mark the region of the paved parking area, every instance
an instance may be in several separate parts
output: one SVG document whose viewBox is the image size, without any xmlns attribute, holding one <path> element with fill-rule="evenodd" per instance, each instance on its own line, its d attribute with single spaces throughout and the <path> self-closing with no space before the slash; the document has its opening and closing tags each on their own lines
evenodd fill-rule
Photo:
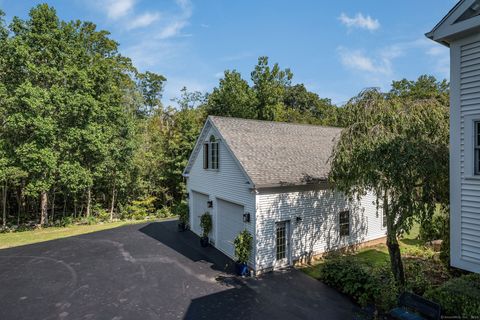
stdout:
<svg viewBox="0 0 480 320">
<path fill-rule="evenodd" d="M 133 225 L 68 238 L 8 249 L 0 250 L 0 319 L 240 319 L 351 319 L 356 308 L 346 297 L 296 270 L 267 274 L 259 278 L 243 279 L 235 277 L 232 273 L 232 261 L 215 248 L 200 248 L 198 237 L 190 232 L 176 232 L 176 220 Z"/>
</svg>

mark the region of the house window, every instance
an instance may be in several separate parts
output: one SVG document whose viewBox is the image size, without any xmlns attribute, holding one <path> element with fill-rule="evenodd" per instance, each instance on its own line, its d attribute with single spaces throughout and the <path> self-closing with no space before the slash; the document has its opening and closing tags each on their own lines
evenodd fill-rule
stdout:
<svg viewBox="0 0 480 320">
<path fill-rule="evenodd" d="M 340 237 L 346 236 L 349 236 L 350 232 L 350 215 L 349 211 L 341 211 L 339 215 Z"/>
<path fill-rule="evenodd" d="M 475 121 L 474 124 L 474 174 L 476 175 L 480 175 L 480 121 Z"/>
<path fill-rule="evenodd" d="M 218 142 L 213 135 L 210 137 L 211 155 L 211 169 L 218 169 L 219 165 L 219 147 Z"/>
<path fill-rule="evenodd" d="M 212 169 L 217 170 L 219 167 L 219 144 L 218 142 L 213 135 L 210 138 L 209 142 L 205 142 L 203 146 L 203 168 L 206 169 Z"/>
</svg>

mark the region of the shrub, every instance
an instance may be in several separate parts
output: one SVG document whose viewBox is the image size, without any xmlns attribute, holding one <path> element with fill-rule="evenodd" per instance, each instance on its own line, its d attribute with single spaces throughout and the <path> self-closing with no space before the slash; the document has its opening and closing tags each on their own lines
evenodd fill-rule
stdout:
<svg viewBox="0 0 480 320">
<path fill-rule="evenodd" d="M 443 315 L 449 316 L 453 316 L 472 319 L 480 315 L 480 274 L 470 274 L 449 280 L 442 285 L 427 292 L 425 296 L 441 305 Z"/>
<path fill-rule="evenodd" d="M 203 237 L 208 237 L 208 235 L 212 229 L 212 219 L 210 214 L 208 213 L 210 212 L 205 212 L 201 217 L 200 225 L 203 231 Z"/>
<path fill-rule="evenodd" d="M 98 222 L 97 218 L 93 216 L 88 216 L 90 217 L 83 217 L 80 221 L 79 223 L 85 225 L 93 225 L 98 223 Z"/>
<path fill-rule="evenodd" d="M 103 222 L 111 220 L 110 219 L 110 213 L 99 204 L 96 204 L 93 208 L 93 213 L 98 219 L 98 220 Z"/>
<path fill-rule="evenodd" d="M 237 261 L 240 263 L 247 263 L 249 259 L 252 248 L 252 244 L 253 238 L 251 234 L 246 230 L 242 230 L 237 236 L 234 241 L 235 251 L 235 256 L 237 257 Z"/>
<path fill-rule="evenodd" d="M 448 223 L 449 225 L 448 213 L 441 212 L 436 215 L 434 215 L 431 221 L 427 221 L 421 224 L 419 234 L 419 238 L 425 242 L 444 238 L 445 234 L 448 234 Z"/>
<path fill-rule="evenodd" d="M 75 223 L 75 219 L 73 217 L 69 216 L 68 216 L 55 221 L 55 226 L 62 227 L 66 227 L 74 224 Z"/>
<path fill-rule="evenodd" d="M 333 287 L 350 296 L 361 305 L 375 304 L 380 311 L 388 311 L 395 303 L 398 291 L 395 286 L 391 271 L 387 268 L 379 268 L 373 273 L 371 269 L 366 268 L 350 257 L 336 257 L 332 258 L 327 258 L 321 267 L 319 276 L 320 280 Z"/>
<path fill-rule="evenodd" d="M 173 210 L 172 209 L 173 214 L 178 216 L 180 221 L 186 224 L 188 224 L 189 220 L 189 209 L 188 205 L 186 201 L 182 201 L 174 205 Z"/>
<path fill-rule="evenodd" d="M 437 286 L 449 280 L 452 276 L 447 267 L 436 258 L 430 258 L 426 259 L 420 258 L 405 258 L 403 261 L 405 269 L 406 283 L 406 288 L 411 291 L 419 295 L 422 295 L 433 287 Z"/>
<path fill-rule="evenodd" d="M 151 216 L 155 214 L 155 210 L 154 203 L 156 201 L 156 197 L 152 196 L 146 196 L 148 197 L 141 198 L 137 200 L 131 201 L 133 202 L 124 209 L 126 210 L 122 210 L 122 219 L 130 219 L 139 220 L 144 219 L 148 216 Z"/>
<path fill-rule="evenodd" d="M 165 206 L 161 208 L 162 209 L 156 211 L 155 216 L 158 218 L 164 218 L 171 217 L 173 215 L 170 208 L 166 206 Z"/>
</svg>

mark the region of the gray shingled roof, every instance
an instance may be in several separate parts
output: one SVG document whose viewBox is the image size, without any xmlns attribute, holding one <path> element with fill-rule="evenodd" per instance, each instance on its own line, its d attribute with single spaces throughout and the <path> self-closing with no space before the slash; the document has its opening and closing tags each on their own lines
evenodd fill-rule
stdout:
<svg viewBox="0 0 480 320">
<path fill-rule="evenodd" d="M 225 141 L 257 188 L 262 187 L 280 185 L 298 185 L 318 182 L 327 179 L 330 167 L 329 159 L 336 140 L 341 132 L 340 128 L 254 120 L 211 116 L 209 118 L 213 124 L 219 131 Z"/>
</svg>

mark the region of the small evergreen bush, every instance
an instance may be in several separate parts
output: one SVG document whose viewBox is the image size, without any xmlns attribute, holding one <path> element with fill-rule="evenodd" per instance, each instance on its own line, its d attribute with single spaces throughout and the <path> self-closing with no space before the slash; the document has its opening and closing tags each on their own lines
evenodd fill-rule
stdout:
<svg viewBox="0 0 480 320">
<path fill-rule="evenodd" d="M 200 225 L 203 231 L 203 237 L 208 237 L 208 234 L 211 232 L 212 228 L 212 218 L 209 212 L 205 212 L 201 217 Z"/>
<path fill-rule="evenodd" d="M 237 257 L 237 261 L 240 263 L 247 263 L 249 259 L 252 248 L 252 244 L 253 238 L 251 234 L 246 230 L 242 230 L 237 236 L 234 241 L 235 251 L 235 256 Z"/>
</svg>

